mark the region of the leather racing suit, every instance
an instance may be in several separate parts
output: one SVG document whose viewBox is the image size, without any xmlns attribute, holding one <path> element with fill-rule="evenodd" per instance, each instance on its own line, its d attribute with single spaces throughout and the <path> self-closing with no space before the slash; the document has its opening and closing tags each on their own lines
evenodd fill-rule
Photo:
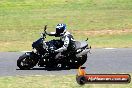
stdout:
<svg viewBox="0 0 132 88">
<path fill-rule="evenodd" d="M 50 36 L 60 37 L 60 39 L 63 43 L 63 46 L 55 50 L 55 52 L 59 52 L 59 53 L 70 49 L 72 45 L 72 41 L 73 43 L 75 41 L 72 35 L 68 32 L 64 32 L 63 34 L 59 35 L 54 32 L 49 32 L 51 33 L 46 33 Z"/>
</svg>

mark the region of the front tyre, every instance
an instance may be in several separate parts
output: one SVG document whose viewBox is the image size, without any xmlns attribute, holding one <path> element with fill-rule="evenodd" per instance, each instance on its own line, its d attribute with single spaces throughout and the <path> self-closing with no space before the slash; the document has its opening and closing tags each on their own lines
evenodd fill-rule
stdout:
<svg viewBox="0 0 132 88">
<path fill-rule="evenodd" d="M 17 61 L 17 66 L 22 70 L 26 70 L 30 69 L 34 67 L 34 60 L 30 58 L 31 57 L 25 54 L 22 55 L 22 57 L 21 55 Z"/>
</svg>

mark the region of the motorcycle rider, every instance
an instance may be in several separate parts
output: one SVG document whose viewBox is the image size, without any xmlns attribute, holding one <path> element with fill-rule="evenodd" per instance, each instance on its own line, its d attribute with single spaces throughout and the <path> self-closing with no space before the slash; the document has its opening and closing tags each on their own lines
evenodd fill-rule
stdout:
<svg viewBox="0 0 132 88">
<path fill-rule="evenodd" d="M 60 37 L 60 42 L 64 42 L 62 43 L 63 45 L 61 47 L 53 51 L 56 52 L 58 53 L 55 58 L 58 58 L 61 54 L 63 52 L 73 48 L 74 46 L 73 45 L 74 39 L 72 35 L 67 31 L 66 32 L 67 28 L 66 30 L 66 24 L 57 24 L 56 28 L 56 32 L 51 32 L 46 34 L 50 36 Z"/>
</svg>

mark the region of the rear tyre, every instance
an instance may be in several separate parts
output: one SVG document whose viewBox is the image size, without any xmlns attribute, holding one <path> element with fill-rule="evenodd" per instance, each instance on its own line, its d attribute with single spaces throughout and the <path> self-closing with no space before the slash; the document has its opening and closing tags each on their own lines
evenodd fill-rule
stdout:
<svg viewBox="0 0 132 88">
<path fill-rule="evenodd" d="M 87 60 L 87 55 L 88 54 L 84 55 L 81 57 L 80 58 L 80 64 L 83 65 Z"/>
<path fill-rule="evenodd" d="M 17 61 L 17 66 L 22 70 L 28 70 L 34 67 L 35 65 L 35 61 L 25 54 L 22 55 L 22 57 L 21 55 Z"/>
<path fill-rule="evenodd" d="M 88 54 L 84 55 L 71 62 L 71 66 L 69 67 L 76 69 L 83 65 L 87 60 L 87 55 Z"/>
</svg>

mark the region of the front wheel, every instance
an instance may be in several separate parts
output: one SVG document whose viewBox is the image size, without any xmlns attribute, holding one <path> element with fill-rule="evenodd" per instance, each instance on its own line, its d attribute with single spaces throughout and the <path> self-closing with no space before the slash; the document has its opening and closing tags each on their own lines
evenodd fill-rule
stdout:
<svg viewBox="0 0 132 88">
<path fill-rule="evenodd" d="M 30 58 L 31 57 L 26 55 L 26 54 L 23 54 L 22 57 L 21 55 L 17 61 L 17 66 L 22 70 L 27 70 L 32 68 L 36 65 L 34 60 Z"/>
</svg>

